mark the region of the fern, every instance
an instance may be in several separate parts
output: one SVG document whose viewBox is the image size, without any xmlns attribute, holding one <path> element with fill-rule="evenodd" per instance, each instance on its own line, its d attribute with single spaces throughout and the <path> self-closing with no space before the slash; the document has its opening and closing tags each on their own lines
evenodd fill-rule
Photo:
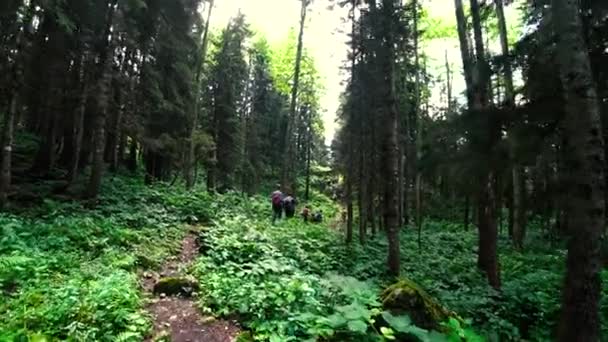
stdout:
<svg viewBox="0 0 608 342">
<path fill-rule="evenodd" d="M 23 270 L 23 266 L 34 260 L 29 257 L 17 254 L 9 255 L 0 256 L 0 276 L 3 274 L 11 273 L 15 271 L 19 271 Z"/>
</svg>

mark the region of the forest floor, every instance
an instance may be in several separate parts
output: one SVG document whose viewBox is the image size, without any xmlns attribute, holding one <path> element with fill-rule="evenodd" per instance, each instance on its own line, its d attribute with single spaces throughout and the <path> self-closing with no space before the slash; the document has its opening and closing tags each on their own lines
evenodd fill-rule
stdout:
<svg viewBox="0 0 608 342">
<path fill-rule="evenodd" d="M 145 187 L 143 181 L 125 177 L 117 177 L 106 183 L 98 205 L 92 209 L 78 202 L 61 199 L 46 199 L 41 203 L 27 207 L 16 206 L 8 213 L 0 213 L 0 305 L 0 341 L 156 341 L 232 341 L 238 333 L 238 341 L 311 341 L 317 340 L 370 342 L 398 340 L 398 333 L 416 334 L 418 340 L 444 341 L 473 329 L 488 340 L 517 341 L 549 341 L 558 316 L 566 253 L 562 244 L 550 244 L 536 221 L 531 221 L 525 252 L 514 250 L 505 231 L 498 240 L 503 286 L 500 292 L 492 290 L 476 267 L 477 233 L 472 229 L 466 230 L 457 220 L 426 219 L 421 234 L 422 248 L 418 247 L 416 230 L 406 227 L 401 232 L 400 241 L 403 276 L 416 283 L 438 302 L 466 320 L 466 327 L 451 321 L 440 322 L 442 336 L 437 336 L 437 329 L 419 329 L 408 316 L 393 316 L 383 308 L 382 290 L 395 282 L 384 273 L 388 243 L 382 233 L 366 236 L 365 244 L 345 244 L 340 206 L 316 190 L 307 204 L 314 210 L 322 210 L 327 220 L 321 224 L 304 223 L 301 219 L 282 220 L 272 225 L 266 196 L 246 197 L 239 193 L 209 195 L 204 191 L 189 191 L 160 184 Z M 182 296 L 162 295 L 158 286 L 162 280 L 172 277 L 189 280 L 198 287 Z M 602 334 L 608 337 L 608 269 L 603 273 Z"/>
<path fill-rule="evenodd" d="M 203 315 L 192 297 L 179 294 L 168 295 L 164 293 L 154 293 L 155 286 L 160 280 L 169 278 L 178 279 L 186 276 L 189 268 L 198 255 L 199 247 L 196 241 L 197 237 L 196 232 L 190 232 L 182 241 L 180 254 L 167 259 L 161 268 L 159 272 L 147 271 L 142 274 L 142 284 L 147 294 L 154 297 L 150 302 L 147 309 L 154 322 L 153 334 L 145 342 L 157 341 L 165 339 L 174 342 L 195 342 L 199 341 L 212 342 L 230 342 L 234 340 L 241 330 L 236 321 L 232 320 L 219 320 L 207 315 Z M 196 296 L 196 292 L 191 295 Z"/>
</svg>

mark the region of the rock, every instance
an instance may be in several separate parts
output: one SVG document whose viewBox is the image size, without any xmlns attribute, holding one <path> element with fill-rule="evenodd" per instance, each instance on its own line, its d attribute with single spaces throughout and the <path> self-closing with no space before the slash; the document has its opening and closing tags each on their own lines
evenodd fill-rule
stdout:
<svg viewBox="0 0 608 342">
<path fill-rule="evenodd" d="M 441 329 L 440 323 L 445 322 L 451 317 L 461 320 L 454 312 L 450 311 L 444 307 L 428 294 L 418 285 L 414 282 L 408 279 L 402 279 L 384 290 L 381 295 L 384 309 L 389 311 L 395 315 L 401 315 L 406 314 L 411 318 L 413 323 L 419 327 L 431 330 L 436 330 Z"/>
<path fill-rule="evenodd" d="M 214 322 L 217 320 L 214 317 L 210 316 L 206 316 L 201 319 L 201 323 L 204 324 L 209 324 Z"/>
<path fill-rule="evenodd" d="M 159 280 L 154 287 L 153 292 L 160 295 L 164 294 L 167 296 L 174 296 L 179 295 L 187 297 L 191 296 L 193 292 L 198 291 L 199 286 L 195 279 L 188 277 L 167 277 Z"/>
<path fill-rule="evenodd" d="M 253 342 L 254 340 L 252 334 L 249 332 L 242 332 L 236 337 L 235 342 Z"/>
</svg>

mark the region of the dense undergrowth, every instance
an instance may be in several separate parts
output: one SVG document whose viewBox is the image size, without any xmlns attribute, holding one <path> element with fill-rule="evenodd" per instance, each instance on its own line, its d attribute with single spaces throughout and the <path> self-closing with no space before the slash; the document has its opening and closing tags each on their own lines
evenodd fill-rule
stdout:
<svg viewBox="0 0 608 342">
<path fill-rule="evenodd" d="M 144 301 L 138 281 L 138 270 L 157 267 L 169 254 L 175 252 L 184 233 L 183 222 L 202 221 L 207 228 L 201 236 L 201 255 L 192 270 L 202 288 L 199 300 L 202 309 L 218 315 L 237 317 L 257 340 L 282 341 L 330 340 L 339 341 L 379 341 L 407 335 L 411 340 L 441 341 L 479 340 L 465 321 L 487 340 L 514 341 L 550 341 L 558 314 L 565 253 L 562 247 L 553 245 L 532 232 L 525 252 L 513 251 L 505 237 L 499 241 L 503 287 L 501 293 L 489 288 L 476 267 L 476 231 L 465 231 L 460 224 L 435 221 L 425 224 L 422 234 L 422 248 L 418 249 L 416 231 L 404 228 L 401 241 L 403 274 L 423 287 L 432 297 L 461 316 L 440 321 L 435 330 L 418 328 L 409 317 L 384 311 L 379 293 L 392 282 L 384 275 L 387 243 L 381 236 L 369 239 L 365 246 L 344 244 L 335 204 L 317 192 L 310 204 L 315 209 L 322 209 L 328 219 L 322 224 L 304 224 L 299 218 L 271 225 L 266 196 L 249 199 L 235 193 L 210 197 L 201 191 L 189 193 L 162 185 L 146 187 L 138 181 L 117 177 L 105 184 L 100 202 L 93 210 L 73 201 L 45 201 L 42 205 L 0 215 L 0 341 L 37 341 L 50 340 L 93 341 L 141 341 L 152 326 L 143 309 Z M 608 336 L 608 272 L 604 272 L 603 303 L 603 336 Z"/>
<path fill-rule="evenodd" d="M 386 239 L 379 237 L 369 240 L 366 246 L 344 246 L 341 232 L 329 231 L 325 225 L 305 224 L 298 219 L 270 226 L 265 200 L 256 200 L 233 205 L 218 213 L 215 226 L 203 236 L 203 254 L 194 270 L 206 291 L 200 302 L 211 312 L 224 315 L 238 315 L 260 340 L 298 341 L 321 336 L 342 341 L 354 341 L 390 339 L 391 332 L 381 326 L 395 330 L 382 316 L 379 289 L 390 284 L 384 275 L 387 245 Z M 422 248 L 418 248 L 416 231 L 404 228 L 401 241 L 403 274 L 423 287 L 444 305 L 469 321 L 489 341 L 547 341 L 552 339 L 559 310 L 565 251 L 532 234 L 526 252 L 513 251 L 505 237 L 500 242 L 500 248 L 503 289 L 498 292 L 489 287 L 476 266 L 476 231 L 465 231 L 462 225 L 448 222 L 429 222 L 423 227 Z M 608 336 L 608 272 L 604 272 L 603 317 L 603 336 Z M 420 340 L 443 340 L 436 334 L 430 335 L 413 327 Z M 316 204 L 328 210 L 331 203 Z M 459 326 L 451 332 L 466 333 Z M 240 203 L 236 197 L 231 203 Z"/>
<path fill-rule="evenodd" d="M 232 205 L 223 207 L 216 216 L 216 224 L 201 236 L 201 255 L 194 271 L 201 284 L 202 292 L 201 305 L 211 312 L 222 315 L 237 315 L 246 326 L 251 329 L 256 340 L 283 341 L 313 341 L 331 339 L 335 341 L 378 341 L 394 339 L 396 335 L 406 334 L 424 341 L 437 341 L 446 340 L 450 334 L 465 333 L 458 320 L 445 321 L 444 334 L 420 329 L 406 315 L 395 315 L 383 310 L 380 298 L 380 283 L 362 281 L 350 276 L 346 260 L 352 257 L 352 252 L 345 248 L 336 232 L 328 230 L 326 225 L 306 224 L 297 219 L 281 222 L 274 226 L 270 224 L 266 201 L 259 199 L 245 201 L 235 196 L 229 197 Z M 312 208 L 322 208 L 325 213 L 335 213 L 336 209 L 329 201 L 312 200 Z"/>
<path fill-rule="evenodd" d="M 143 299 L 138 282 L 137 269 L 155 268 L 160 262 L 177 249 L 184 233 L 181 221 L 208 218 L 209 199 L 203 192 L 190 194 L 160 186 L 148 188 L 138 181 L 117 177 L 105 184 L 100 203 L 95 209 L 89 209 L 74 201 L 59 202 L 46 199 L 42 205 L 20 210 L 18 214 L 0 214 L 0 328 L 0 341 L 34 341 L 57 340 L 90 341 L 141 341 L 150 328 L 150 320 L 143 311 Z"/>
</svg>

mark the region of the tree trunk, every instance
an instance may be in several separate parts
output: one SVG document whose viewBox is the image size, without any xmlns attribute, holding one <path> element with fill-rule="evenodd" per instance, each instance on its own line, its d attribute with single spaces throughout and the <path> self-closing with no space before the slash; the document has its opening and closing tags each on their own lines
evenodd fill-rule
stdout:
<svg viewBox="0 0 608 342">
<path fill-rule="evenodd" d="M 136 172 L 137 168 L 137 142 L 135 138 L 131 136 L 131 140 L 129 148 L 129 153 L 127 163 L 127 169 L 131 172 Z"/>
<path fill-rule="evenodd" d="M 5 113 L 0 140 L 1 147 L 0 162 L 0 210 L 4 209 L 8 202 L 8 196 L 11 185 L 12 153 L 12 149 L 14 137 L 14 125 L 18 110 L 19 98 L 22 87 L 22 75 L 21 62 L 22 44 L 22 30 L 19 29 L 16 39 L 16 57 L 11 72 L 12 83 L 10 88 L 12 91 L 8 112 Z"/>
<path fill-rule="evenodd" d="M 500 289 L 500 275 L 497 254 L 497 237 L 498 233 L 496 221 L 495 220 L 496 216 L 494 202 L 495 204 L 494 183 L 494 176 L 491 172 L 487 178 L 487 182 L 484 189 L 481 190 L 479 205 L 480 212 L 478 217 L 479 221 L 479 237 L 478 266 L 485 273 L 490 285 L 496 289 Z"/>
<path fill-rule="evenodd" d="M 111 136 L 112 138 L 109 145 L 109 157 L 110 171 L 114 173 L 118 171 L 119 163 L 119 154 L 120 138 L 123 125 L 122 122 L 124 113 L 124 109 L 123 105 L 119 102 L 117 111 L 113 123 L 112 131 Z"/>
<path fill-rule="evenodd" d="M 384 182 L 384 223 L 388 240 L 388 266 L 389 274 L 393 276 L 399 276 L 400 270 L 400 247 L 399 234 L 400 230 L 398 216 L 399 209 L 398 186 L 399 158 L 398 135 L 399 120 L 396 100 L 395 79 L 395 28 L 393 22 L 395 7 L 395 0 L 382 0 L 383 22 L 382 43 L 379 59 L 380 68 L 384 81 L 384 91 L 385 111 L 382 125 L 384 132 L 384 139 L 382 143 L 382 166 Z"/>
<path fill-rule="evenodd" d="M 85 56 L 83 57 L 81 75 L 82 88 L 78 105 L 74 113 L 73 128 L 72 132 L 74 143 L 73 153 L 71 158 L 67 177 L 68 187 L 75 181 L 78 170 L 82 148 L 84 129 L 84 120 L 89 89 L 87 73 L 84 67 L 87 65 Z"/>
<path fill-rule="evenodd" d="M 471 11 L 473 22 L 474 37 L 476 54 L 476 68 L 473 68 L 471 54 L 469 48 L 467 26 L 463 8 L 462 0 L 455 0 L 456 14 L 461 53 L 463 61 L 467 91 L 468 106 L 470 110 L 479 111 L 485 109 L 488 100 L 487 93 L 488 89 L 486 73 L 485 50 L 481 25 L 480 9 L 477 0 L 470 0 Z M 478 258 L 478 266 L 486 274 L 489 284 L 497 289 L 500 285 L 500 281 L 498 265 L 497 246 L 496 206 L 495 181 L 496 173 L 492 165 L 481 180 L 481 187 L 479 195 L 478 212 L 478 231 L 479 235 Z M 486 130 L 491 142 L 495 142 L 499 136 L 500 131 L 493 123 L 492 119 L 488 118 L 488 126 Z M 492 143 L 488 148 L 488 159 L 492 154 Z"/>
<path fill-rule="evenodd" d="M 600 340 L 599 302 L 601 293 L 601 282 L 600 237 L 604 228 L 604 159 L 598 98 L 592 75 L 587 47 L 584 42 L 578 1 L 570 0 L 553 0 L 552 10 L 558 39 L 557 50 L 566 108 L 566 112 L 562 127 L 565 135 L 564 144 L 565 183 L 562 190 L 568 197 L 566 209 L 567 215 L 568 245 L 567 268 L 563 293 L 561 316 L 558 332 L 558 341 L 577 341 L 594 342 Z"/>
<path fill-rule="evenodd" d="M 511 134 L 510 138 L 513 140 L 513 147 L 511 150 L 511 157 L 513 161 L 513 166 L 511 172 L 513 192 L 512 203 L 512 236 L 514 246 L 519 249 L 523 249 L 523 242 L 525 235 L 525 222 L 526 210 L 524 206 L 524 201 L 525 195 L 524 190 L 525 184 L 523 171 L 523 167 L 518 163 L 516 154 L 517 148 L 516 134 Z M 515 108 L 515 94 L 513 82 L 513 78 L 508 41 L 508 35 L 504 9 L 503 0 L 494 0 L 496 8 L 501 45 L 504 63 L 505 77 L 505 92 L 506 104 L 508 108 Z"/>
<path fill-rule="evenodd" d="M 85 194 L 85 197 L 89 199 L 95 199 L 99 192 L 103 173 L 105 140 L 106 118 L 110 98 L 110 86 L 112 59 L 113 53 L 111 39 L 112 41 L 112 24 L 117 0 L 112 0 L 108 9 L 107 21 L 104 37 L 109 37 L 104 43 L 99 55 L 101 55 L 99 65 L 100 72 L 98 78 L 96 104 L 97 102 L 97 112 L 93 122 L 93 159 L 89 181 Z"/>
<path fill-rule="evenodd" d="M 284 187 L 290 188 L 291 191 L 294 191 L 292 182 L 293 182 L 292 176 L 294 157 L 294 147 L 291 140 L 291 136 L 294 129 L 296 117 L 296 109 L 301 67 L 301 63 L 303 51 L 303 38 L 308 4 L 310 0 L 301 0 L 301 6 L 300 23 L 294 71 L 294 78 L 291 93 L 291 97 L 289 111 L 289 116 L 287 119 L 287 123 L 286 132 L 283 145 L 285 150 L 282 174 L 282 182 Z"/>
<path fill-rule="evenodd" d="M 416 173 L 415 177 L 416 209 L 416 223 L 418 234 L 418 239 L 419 249 L 421 244 L 420 237 L 423 222 L 422 221 L 422 182 L 421 165 L 420 165 L 422 157 L 422 111 L 420 110 L 421 104 L 421 91 L 419 51 L 418 22 L 418 0 L 413 0 L 414 12 L 414 32 L 415 76 L 415 98 L 416 128 Z"/>
<path fill-rule="evenodd" d="M 346 190 L 345 199 L 347 210 L 347 215 L 346 236 L 346 242 L 351 244 L 353 237 L 353 211 L 352 188 L 352 171 L 348 170 L 346 178 Z M 349 156 L 350 159 L 353 156 Z"/>
<path fill-rule="evenodd" d="M 2 131 L 2 136 L 0 141 L 2 144 L 2 149 L 0 169 L 0 211 L 6 207 L 8 200 L 8 195 L 11 184 L 11 165 L 13 139 L 14 119 L 15 118 L 18 106 L 18 92 L 19 86 L 15 87 L 11 98 L 9 110 L 5 115 Z M 18 81 L 16 78 L 13 82 L 18 85 Z"/>
<path fill-rule="evenodd" d="M 185 176 L 186 174 L 186 188 L 191 189 L 195 183 L 195 170 L 196 166 L 195 163 L 196 159 L 195 150 L 196 147 L 194 139 L 196 131 L 198 125 L 200 90 L 202 86 L 201 81 L 203 71 L 207 53 L 208 41 L 208 35 L 211 16 L 214 5 L 214 0 L 210 0 L 209 5 L 209 9 L 207 14 L 201 46 L 201 51 L 197 67 L 195 81 L 195 88 L 193 110 L 190 135 L 189 138 L 189 145 L 187 162 Z"/>
<path fill-rule="evenodd" d="M 512 236 L 514 247 L 517 249 L 523 249 L 523 242 L 525 237 L 526 229 L 525 210 L 523 205 L 525 198 L 525 175 L 520 165 L 516 165 L 512 167 L 513 189 L 513 217 Z"/>
<path fill-rule="evenodd" d="M 470 212 L 469 214 L 470 208 L 470 196 L 467 194 L 465 198 L 464 218 L 464 227 L 465 231 L 468 231 L 469 226 L 470 222 Z"/>
<path fill-rule="evenodd" d="M 499 32 L 501 44 L 502 53 L 504 61 L 505 79 L 505 92 L 506 100 L 509 105 L 513 106 L 515 101 L 515 94 L 513 82 L 513 76 L 512 69 L 510 61 L 510 55 L 508 38 L 508 34 L 505 15 L 504 12 L 503 0 L 494 0 L 496 8 L 498 23 Z"/>
<path fill-rule="evenodd" d="M 467 28 L 467 21 L 464 12 L 462 0 L 455 0 L 455 5 L 457 24 L 457 29 L 459 38 L 461 55 L 463 65 L 466 88 L 467 88 L 467 99 L 470 106 L 473 102 L 473 66 L 471 52 L 469 45 L 469 36 Z"/>
<path fill-rule="evenodd" d="M 312 155 L 312 146 L 313 142 L 312 141 L 313 137 L 312 116 L 312 109 L 309 109 L 307 115 L 307 122 L 306 145 L 306 165 L 305 188 L 305 200 L 308 201 L 310 200 L 311 165 Z"/>
<path fill-rule="evenodd" d="M 367 235 L 367 222 L 365 198 L 365 193 L 364 178 L 365 180 L 363 165 L 364 161 L 361 150 L 360 154 L 359 169 L 359 175 L 358 198 L 359 220 L 359 241 L 362 246 L 366 243 Z"/>
</svg>

